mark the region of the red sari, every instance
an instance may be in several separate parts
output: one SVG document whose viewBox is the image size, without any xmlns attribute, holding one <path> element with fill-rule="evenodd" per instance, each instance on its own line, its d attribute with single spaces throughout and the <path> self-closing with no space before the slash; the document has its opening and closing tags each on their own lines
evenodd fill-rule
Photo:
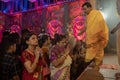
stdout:
<svg viewBox="0 0 120 80">
<path fill-rule="evenodd" d="M 43 67 L 42 63 L 43 64 L 41 59 L 39 59 L 36 70 L 34 71 L 36 72 L 30 73 L 28 72 L 25 67 L 23 69 L 22 80 L 44 80 L 44 78 L 42 74 L 43 72 L 42 65 Z M 26 50 L 22 52 L 22 54 L 21 59 L 23 64 L 28 60 L 30 60 L 33 64 L 35 57 L 35 56 L 31 54 L 29 54 L 31 53 Z"/>
</svg>

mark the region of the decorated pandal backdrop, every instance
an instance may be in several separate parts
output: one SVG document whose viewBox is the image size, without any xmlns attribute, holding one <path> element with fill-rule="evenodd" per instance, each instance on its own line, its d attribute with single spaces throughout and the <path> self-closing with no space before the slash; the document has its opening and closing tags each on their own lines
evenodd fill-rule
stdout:
<svg viewBox="0 0 120 80">
<path fill-rule="evenodd" d="M 27 28 L 32 31 L 38 33 L 40 33 L 41 30 L 39 29 L 43 28 L 45 29 L 47 33 L 49 33 L 52 38 L 54 38 L 54 34 L 57 33 L 59 34 L 66 33 L 67 28 L 70 27 L 74 30 L 74 34 L 77 39 L 81 39 L 77 37 L 77 35 L 79 32 L 82 27 L 83 29 L 84 23 L 84 16 L 80 16 L 81 13 L 82 15 L 81 5 L 82 7 L 82 4 L 87 0 L 79 0 L 77 1 L 72 2 L 61 4 L 60 4 L 49 6 L 45 8 L 40 9 L 35 11 L 22 13 L 22 26 L 23 28 Z"/>
<path fill-rule="evenodd" d="M 99 9 L 102 13 L 109 28 L 109 32 L 110 31 L 115 28 L 120 21 L 119 17 L 120 15 L 120 10 L 119 4 L 120 6 L 120 0 L 84 0 L 52 0 L 55 1 L 67 1 L 67 2 L 52 4 L 45 6 L 41 8 L 37 8 L 33 10 L 28 10 L 19 12 L 12 14 L 7 14 L 3 12 L 0 12 L 0 38 L 2 37 L 1 33 L 6 30 L 10 30 L 12 26 L 16 26 L 17 27 L 12 29 L 14 33 L 14 29 L 18 29 L 17 31 L 21 30 L 25 28 L 27 28 L 32 31 L 38 34 L 39 34 L 42 28 L 43 28 L 47 31 L 46 32 L 50 33 L 50 34 L 52 38 L 55 33 L 68 33 L 69 31 L 69 35 L 73 34 L 73 31 L 72 31 L 74 28 L 74 35 L 78 37 L 77 34 L 79 30 L 80 29 L 81 29 L 84 24 L 84 16 L 80 16 L 81 12 L 82 14 L 81 5 L 86 1 L 90 1 L 93 7 Z M 109 39 L 108 46 L 106 47 L 106 51 L 113 52 L 111 53 L 116 53 L 116 38 L 117 40 L 116 36 L 118 36 L 119 31 L 117 31 L 117 35 L 116 33 L 108 35 L 110 36 Z M 0 0 L 0 2 L 2 2 L 6 3 L 6 1 L 11 1 L 9 0 Z M 81 28 L 80 26 L 78 27 L 79 24 L 79 20 L 80 22 Z M 37 1 L 43 1 L 41 0 L 34 0 Z M 32 0 L 31 0 L 27 2 L 34 1 Z M 108 5 L 112 5 L 111 9 L 110 6 Z M 23 1 L 23 0 L 19 0 L 19 1 Z M 83 24 L 81 24 L 82 22 L 83 20 Z M 18 0 L 15 0 L 13 1 L 17 1 Z M 48 0 L 47 0 L 45 1 L 50 1 Z M 76 21 L 76 23 L 73 22 Z M 28 1 L 26 0 L 25 0 L 24 1 Z M 38 7 L 40 6 L 39 4 Z M 16 9 L 15 11 L 17 11 Z M 76 39 L 78 39 L 77 37 Z"/>
<path fill-rule="evenodd" d="M 54 38 L 54 34 L 56 33 L 60 34 L 64 33 L 73 34 L 75 36 L 76 40 L 84 40 L 85 38 L 85 33 L 81 34 L 83 35 L 78 36 L 78 32 L 79 33 L 81 32 L 79 31 L 85 27 L 85 19 L 84 15 L 80 15 L 83 14 L 81 6 L 86 1 L 90 1 L 88 0 L 77 0 L 75 1 L 63 3 L 53 4 L 46 7 L 44 7 L 37 9 L 29 11 L 21 12 L 17 13 L 10 15 L 12 14 L 6 14 L 0 13 L 0 37 L 2 36 L 1 33 L 6 30 L 10 31 L 11 33 L 16 32 L 18 32 L 20 35 L 20 31 L 23 29 L 27 29 L 39 35 L 41 33 L 41 29 L 45 29 L 45 32 L 50 34 L 51 38 Z"/>
</svg>

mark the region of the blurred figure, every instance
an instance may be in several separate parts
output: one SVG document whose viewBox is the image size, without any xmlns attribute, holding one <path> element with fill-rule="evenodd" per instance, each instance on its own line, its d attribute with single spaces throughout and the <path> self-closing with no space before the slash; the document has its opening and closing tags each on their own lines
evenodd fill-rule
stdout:
<svg viewBox="0 0 120 80">
<path fill-rule="evenodd" d="M 40 34 L 38 36 L 46 35 L 46 32 L 44 28 L 41 28 Z"/>
<path fill-rule="evenodd" d="M 85 62 L 84 61 L 86 48 L 85 50 L 85 43 L 84 43 L 80 40 L 76 42 L 76 44 L 71 52 L 70 51 L 71 55 L 72 61 L 70 73 L 70 79 L 72 80 L 76 80 L 80 74 L 84 71 L 85 67 Z"/>
<path fill-rule="evenodd" d="M 0 44 L 0 53 L 4 52 L 3 51 L 2 41 L 5 41 L 3 40 L 7 38 L 5 37 L 8 37 L 10 33 L 11 32 L 6 31 L 2 33 L 2 38 Z"/>
<path fill-rule="evenodd" d="M 0 76 L 1 78 L 0 79 L 3 80 L 20 80 L 20 75 L 19 77 L 20 73 L 19 60 L 18 59 L 16 55 L 15 56 L 16 46 L 16 40 L 14 39 L 10 36 L 6 37 L 2 40 L 2 48 L 3 50 L 1 54 L 0 55 L 1 59 L 0 57 Z"/>
<path fill-rule="evenodd" d="M 72 27 L 69 23 L 67 26 L 67 33 L 69 33 L 65 35 L 67 35 L 67 40 L 68 38 L 69 43 L 72 47 L 73 49 L 74 45 L 75 47 L 76 41 L 73 31 Z"/>
<path fill-rule="evenodd" d="M 3 33 L 3 37 L 5 37 L 9 36 L 10 32 L 8 31 L 4 31 Z"/>
<path fill-rule="evenodd" d="M 12 39 L 16 41 L 16 49 L 15 54 L 18 59 L 18 64 L 20 68 L 19 67 L 20 71 L 20 79 L 22 79 L 22 71 L 23 67 L 22 63 L 20 59 L 22 51 L 21 52 L 21 48 L 20 41 L 21 43 L 20 38 L 20 37 L 18 33 L 11 33 L 10 36 Z"/>
<path fill-rule="evenodd" d="M 20 56 L 21 54 L 21 50 L 20 41 L 20 37 L 18 33 L 11 33 L 10 35 L 14 40 L 15 38 L 16 44 L 16 55 Z"/>
<path fill-rule="evenodd" d="M 42 67 L 46 67 L 50 70 L 49 66 L 50 66 L 49 52 L 50 46 L 50 37 L 47 35 L 41 35 L 39 38 L 39 45 L 43 52 L 43 58 L 44 66 Z M 46 79 L 46 80 L 50 80 L 50 74 L 51 73 L 47 74 L 44 76 Z"/>
</svg>

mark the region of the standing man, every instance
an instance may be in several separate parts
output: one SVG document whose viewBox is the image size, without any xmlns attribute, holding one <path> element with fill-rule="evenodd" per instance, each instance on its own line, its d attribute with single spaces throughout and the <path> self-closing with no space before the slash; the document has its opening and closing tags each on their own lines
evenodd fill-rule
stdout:
<svg viewBox="0 0 120 80">
<path fill-rule="evenodd" d="M 106 46 L 108 42 L 108 28 L 102 15 L 98 10 L 94 10 L 92 7 L 92 6 L 89 2 L 85 2 L 82 6 L 84 12 L 87 16 L 86 17 L 86 42 L 87 46 L 85 58 L 85 62 L 89 63 L 90 61 L 94 59 L 95 63 L 94 67 L 93 68 L 93 69 L 98 70 L 99 70 L 99 66 L 101 65 L 103 59 L 104 53 L 104 49 Z"/>
</svg>

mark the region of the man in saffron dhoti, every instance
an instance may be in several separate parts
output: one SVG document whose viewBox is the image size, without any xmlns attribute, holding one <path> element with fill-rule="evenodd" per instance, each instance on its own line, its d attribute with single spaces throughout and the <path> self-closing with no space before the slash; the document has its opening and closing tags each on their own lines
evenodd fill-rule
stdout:
<svg viewBox="0 0 120 80">
<path fill-rule="evenodd" d="M 102 15 L 98 10 L 94 10 L 92 9 L 92 5 L 88 2 L 87 2 L 83 4 L 82 7 L 84 12 L 87 16 L 86 17 L 86 41 L 87 47 L 85 57 L 85 61 L 89 63 L 90 61 L 94 59 L 95 63 L 94 67 L 92 67 L 96 70 L 99 70 L 99 67 L 102 62 L 104 54 L 104 49 L 106 46 L 108 42 L 108 28 Z"/>
</svg>

